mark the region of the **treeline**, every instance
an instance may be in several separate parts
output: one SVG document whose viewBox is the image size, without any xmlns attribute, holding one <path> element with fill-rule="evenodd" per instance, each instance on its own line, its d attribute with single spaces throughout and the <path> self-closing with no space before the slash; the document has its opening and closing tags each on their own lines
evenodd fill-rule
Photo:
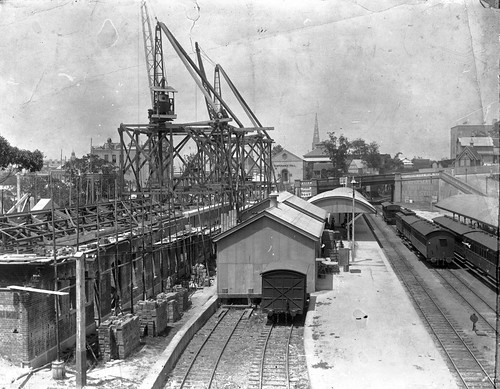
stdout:
<svg viewBox="0 0 500 389">
<path fill-rule="evenodd" d="M 344 135 L 337 136 L 334 132 L 328 132 L 329 139 L 321 143 L 332 163 L 331 169 L 326 169 L 325 174 L 329 177 L 339 177 L 344 176 L 348 173 L 349 163 L 354 159 L 359 159 L 363 161 L 368 168 L 376 169 L 381 173 L 399 171 L 403 169 L 403 165 L 398 156 L 402 153 L 398 152 L 393 158 L 388 154 L 381 154 L 379 150 L 379 145 L 375 142 L 368 143 L 364 140 L 360 138 L 355 139 L 351 141 Z"/>
<path fill-rule="evenodd" d="M 20 149 L 11 145 L 4 137 L 0 136 L 0 168 L 6 168 L 10 166 L 13 166 L 18 169 L 25 169 L 31 172 L 41 171 L 43 165 L 43 153 L 38 150 L 32 151 Z"/>
</svg>

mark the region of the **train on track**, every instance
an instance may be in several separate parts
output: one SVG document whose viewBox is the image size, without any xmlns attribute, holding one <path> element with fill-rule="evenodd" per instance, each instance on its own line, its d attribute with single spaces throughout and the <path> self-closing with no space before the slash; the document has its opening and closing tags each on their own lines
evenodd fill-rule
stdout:
<svg viewBox="0 0 500 389">
<path fill-rule="evenodd" d="M 306 285 L 306 274 L 301 272 L 288 269 L 279 269 L 265 272 L 262 273 L 262 293 L 261 308 L 263 312 L 266 312 L 269 319 L 274 320 L 282 314 L 289 315 L 293 318 L 298 315 L 303 315 L 306 311 L 307 300 Z"/>
<path fill-rule="evenodd" d="M 497 269 L 499 265 L 499 256 L 498 237 L 479 228 L 468 225 L 447 216 L 439 216 L 430 221 L 418 216 L 412 211 L 393 203 L 383 203 L 382 210 L 384 220 L 389 224 L 395 224 L 399 235 L 409 242 L 426 260 L 437 265 L 446 265 L 458 258 L 463 260 L 490 278 L 497 280 Z"/>
</svg>

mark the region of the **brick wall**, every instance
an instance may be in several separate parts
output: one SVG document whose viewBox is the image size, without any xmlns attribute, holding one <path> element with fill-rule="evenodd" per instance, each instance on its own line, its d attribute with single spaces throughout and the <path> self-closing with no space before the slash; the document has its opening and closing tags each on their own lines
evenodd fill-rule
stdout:
<svg viewBox="0 0 500 389">
<path fill-rule="evenodd" d="M 57 345 L 56 338 L 56 297 L 50 294 L 31 292 L 0 292 L 0 351 L 15 363 L 28 362 L 38 358 Z M 11 285 L 26 286 L 48 290 L 54 290 L 54 268 L 49 265 L 27 265 L 18 265 L 2 266 L 0 273 L 0 288 Z M 70 292 L 70 296 L 59 296 L 60 315 L 58 320 L 59 324 L 59 338 L 61 342 L 75 335 L 76 331 L 76 312 L 73 300 L 76 294 L 75 285 L 75 262 L 70 260 L 63 264 L 58 266 L 58 276 L 61 280 L 57 288 L 72 285 L 66 292 Z M 87 295 L 86 314 L 87 324 L 93 323 L 94 318 L 93 297 L 93 288 L 90 281 L 86 289 Z M 92 263 L 88 263 L 87 268 L 92 269 Z M 91 269 L 89 274 L 94 274 Z"/>
<path fill-rule="evenodd" d="M 8 291 L 0 291 L 0 348 L 2 356 L 18 364 L 28 359 L 27 336 L 27 327 L 26 312 L 22 301 L 24 298 L 20 293 Z"/>
</svg>

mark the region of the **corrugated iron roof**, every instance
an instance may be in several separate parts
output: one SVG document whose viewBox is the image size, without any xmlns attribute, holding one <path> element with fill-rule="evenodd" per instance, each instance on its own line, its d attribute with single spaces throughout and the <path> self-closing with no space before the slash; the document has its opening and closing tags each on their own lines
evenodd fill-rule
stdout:
<svg viewBox="0 0 500 389">
<path fill-rule="evenodd" d="M 498 217 L 499 211 L 498 198 L 489 197 L 471 194 L 462 194 L 458 195 L 455 195 L 442 200 L 435 204 L 436 207 L 446 210 L 489 225 L 494 227 L 498 227 Z"/>
<path fill-rule="evenodd" d="M 349 201 L 352 203 L 353 191 L 352 187 L 340 187 L 335 189 L 318 194 L 309 199 L 309 202 L 328 210 L 328 204 L 333 205 L 340 200 L 344 202 Z M 363 195 L 357 191 L 355 191 L 355 202 L 356 212 L 361 213 L 376 213 L 375 209 Z M 343 210 L 338 207 L 330 211 L 334 212 L 344 212 L 349 211 L 349 209 Z M 345 206 L 348 206 L 347 202 Z M 352 210 L 352 204 L 351 209 Z"/>
<path fill-rule="evenodd" d="M 327 211 L 289 192 L 284 191 L 280 193 L 278 197 L 278 201 L 286 204 L 302 212 L 304 212 L 317 219 L 323 222 L 327 215 Z"/>
<path fill-rule="evenodd" d="M 459 137 L 458 139 L 459 143 L 463 146 L 468 146 L 472 145 L 478 147 L 491 147 L 494 145 L 491 137 Z"/>
<path fill-rule="evenodd" d="M 262 211 L 234 227 L 214 237 L 214 243 L 245 227 L 250 224 L 263 217 L 268 217 L 288 227 L 313 240 L 318 240 L 322 235 L 324 227 L 324 223 L 314 218 L 283 203 L 278 203 L 277 207 L 268 208 Z"/>
</svg>

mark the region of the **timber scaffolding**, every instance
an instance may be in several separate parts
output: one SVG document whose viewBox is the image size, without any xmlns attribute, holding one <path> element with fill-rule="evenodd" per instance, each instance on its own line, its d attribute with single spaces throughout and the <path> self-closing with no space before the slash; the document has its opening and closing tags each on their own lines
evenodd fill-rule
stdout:
<svg viewBox="0 0 500 389">
<path fill-rule="evenodd" d="M 74 278 L 66 274 L 61 279 L 57 269 L 71 264 L 76 251 L 84 252 L 86 256 L 86 270 L 90 284 L 87 289 L 94 301 L 95 318 L 98 322 L 111 313 L 111 289 L 116 289 L 123 306 L 132 309 L 139 298 L 145 300 L 184 280 L 188 281 L 194 265 L 202 262 L 208 270 L 215 268 L 212 236 L 236 223 L 236 213 L 226 204 L 202 207 L 182 212 L 161 204 L 154 200 L 154 196 L 141 196 L 135 199 L 119 200 L 86 205 L 76 208 L 55 208 L 25 213 L 0 215 L 0 233 L 2 237 L 0 248 L 0 265 L 31 267 L 34 273 L 43 267 L 54 267 L 55 277 L 43 285 L 48 289 L 69 291 L 74 296 Z M 28 277 L 22 284 L 29 285 L 33 279 Z M 71 281 L 61 290 L 61 281 Z"/>
</svg>

